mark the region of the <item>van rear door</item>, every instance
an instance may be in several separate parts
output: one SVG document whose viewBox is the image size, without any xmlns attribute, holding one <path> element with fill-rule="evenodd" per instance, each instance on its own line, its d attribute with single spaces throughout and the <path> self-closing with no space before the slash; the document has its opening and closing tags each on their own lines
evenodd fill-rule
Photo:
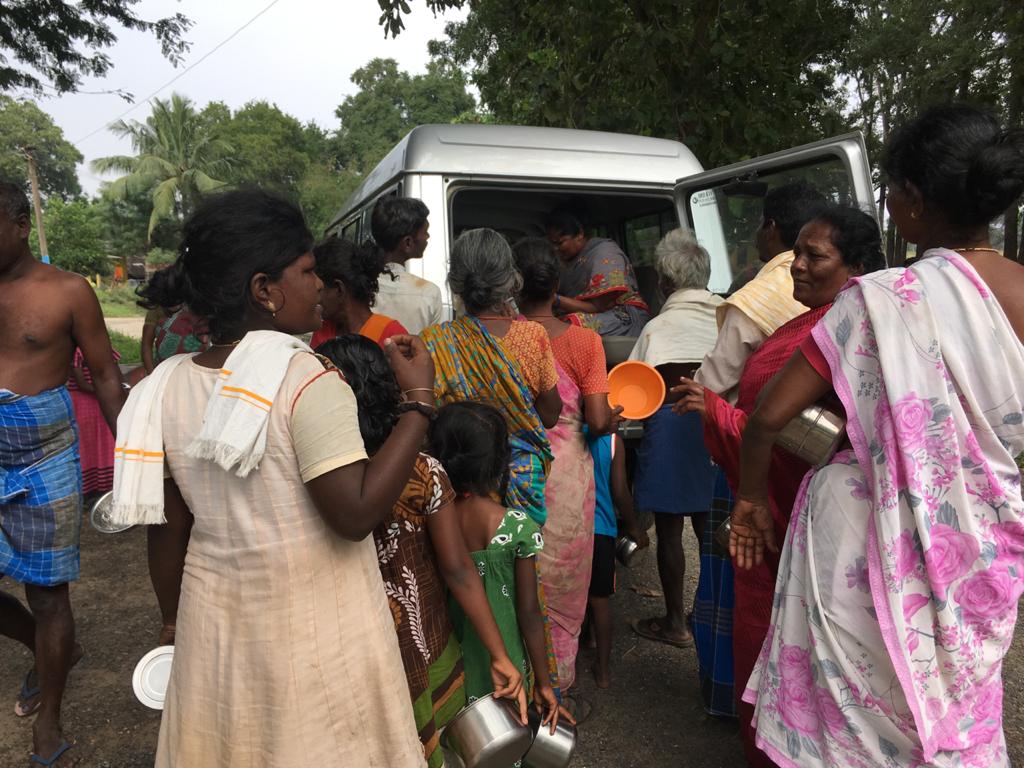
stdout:
<svg viewBox="0 0 1024 768">
<path fill-rule="evenodd" d="M 733 280 L 746 273 L 756 272 L 760 265 L 755 244 L 755 234 L 762 221 L 762 197 L 768 189 L 798 181 L 806 182 L 837 203 L 854 205 L 877 216 L 872 179 L 863 137 L 858 131 L 833 138 L 751 159 L 678 180 L 674 192 L 680 222 L 687 222 L 711 256 L 712 268 L 710 291 L 727 293 Z"/>
</svg>

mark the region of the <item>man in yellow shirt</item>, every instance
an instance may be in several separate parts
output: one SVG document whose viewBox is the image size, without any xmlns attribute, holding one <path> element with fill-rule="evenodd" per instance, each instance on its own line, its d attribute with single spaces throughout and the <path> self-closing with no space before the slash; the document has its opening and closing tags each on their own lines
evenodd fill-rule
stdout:
<svg viewBox="0 0 1024 768">
<path fill-rule="evenodd" d="M 764 264 L 756 277 L 730 296 L 717 309 L 718 335 L 715 347 L 704 359 L 694 378 L 699 383 L 735 404 L 738 393 L 738 383 L 747 359 L 777 328 L 808 309 L 793 298 L 793 282 L 789 269 L 794 259 L 793 247 L 801 228 L 823 208 L 826 201 L 821 194 L 805 183 L 794 183 L 771 189 L 764 197 L 763 219 L 755 237 L 760 259 Z"/>
</svg>

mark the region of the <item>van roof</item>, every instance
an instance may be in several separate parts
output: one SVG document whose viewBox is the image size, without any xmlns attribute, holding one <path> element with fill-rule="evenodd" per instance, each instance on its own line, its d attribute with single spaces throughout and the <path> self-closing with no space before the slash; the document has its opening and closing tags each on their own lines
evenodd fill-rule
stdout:
<svg viewBox="0 0 1024 768">
<path fill-rule="evenodd" d="M 414 127 L 366 177 L 346 202 L 333 224 L 346 215 L 366 198 L 374 195 L 399 174 L 405 172 L 560 179 L 580 179 L 616 182 L 671 184 L 678 179 L 703 170 L 693 153 L 679 141 L 623 134 L 560 128 L 482 124 L 433 124 Z"/>
</svg>

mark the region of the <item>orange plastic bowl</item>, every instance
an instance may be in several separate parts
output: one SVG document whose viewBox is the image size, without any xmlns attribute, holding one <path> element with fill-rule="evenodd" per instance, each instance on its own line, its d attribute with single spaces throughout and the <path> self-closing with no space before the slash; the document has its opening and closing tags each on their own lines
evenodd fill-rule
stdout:
<svg viewBox="0 0 1024 768">
<path fill-rule="evenodd" d="M 664 401 L 666 390 L 664 381 L 655 368 L 641 361 L 625 361 L 615 366 L 608 375 L 609 389 L 608 401 L 612 407 L 623 406 L 623 418 L 638 420 L 647 418 L 656 412 Z"/>
</svg>

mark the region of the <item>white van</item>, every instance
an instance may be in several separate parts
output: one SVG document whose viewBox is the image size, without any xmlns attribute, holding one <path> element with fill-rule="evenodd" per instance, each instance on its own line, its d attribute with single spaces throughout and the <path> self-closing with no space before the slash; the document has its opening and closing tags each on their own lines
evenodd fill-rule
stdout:
<svg viewBox="0 0 1024 768">
<path fill-rule="evenodd" d="M 513 242 L 524 236 L 544 236 L 543 221 L 549 211 L 567 201 L 584 208 L 589 232 L 615 239 L 632 261 L 642 293 L 656 314 L 661 304 L 653 268 L 653 250 L 662 235 L 683 223 L 692 228 L 712 259 L 711 291 L 726 293 L 735 275 L 758 262 L 753 240 L 762 215 L 762 197 L 766 189 L 797 180 L 806 181 L 837 202 L 857 205 L 867 211 L 874 211 L 873 190 L 864 142 L 860 133 L 852 133 L 706 172 L 690 150 L 677 141 L 630 135 L 556 128 L 470 124 L 418 126 L 399 142 L 358 187 L 326 231 L 359 242 L 370 238 L 370 212 L 379 197 L 391 195 L 420 198 L 430 208 L 430 238 L 424 258 L 408 263 L 409 271 L 441 286 L 449 314 L 453 303 L 446 282 L 449 250 L 454 239 L 465 229 L 485 226 L 497 230 Z"/>
</svg>

